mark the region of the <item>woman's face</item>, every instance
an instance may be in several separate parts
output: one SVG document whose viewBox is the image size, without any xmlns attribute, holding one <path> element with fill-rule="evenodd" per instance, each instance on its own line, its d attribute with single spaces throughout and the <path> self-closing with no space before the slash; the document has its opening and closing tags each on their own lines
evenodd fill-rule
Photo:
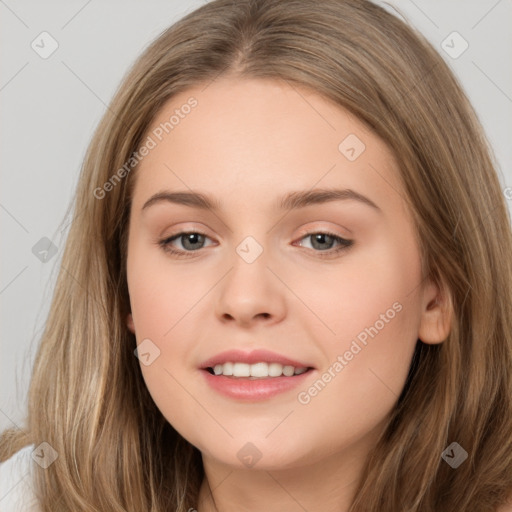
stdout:
<svg viewBox="0 0 512 512">
<path fill-rule="evenodd" d="M 137 340 L 142 373 L 150 393 L 165 418 L 209 460 L 237 467 L 294 468 L 343 453 L 347 460 L 374 444 L 404 385 L 417 339 L 430 343 L 441 342 L 447 334 L 433 303 L 438 290 L 421 276 L 420 255 L 410 212 L 406 208 L 397 165 L 387 146 L 352 115 L 314 93 L 281 81 L 222 78 L 175 96 L 162 108 L 145 137 L 146 150 L 140 151 L 132 205 L 129 230 L 127 275 L 132 313 L 127 321 Z M 254 378 L 221 375 L 216 377 L 203 368 L 208 359 L 228 350 L 238 350 L 245 354 L 262 349 L 312 368 L 302 375 Z M 235 365 L 236 373 L 246 371 L 280 370 L 278 364 Z M 195 194 L 207 196 L 212 205 L 202 207 Z M 269 363 L 273 357 L 264 355 L 251 362 Z M 230 365 L 217 367 L 230 374 Z M 226 356 L 223 362 L 234 362 L 234 356 Z M 317 190 L 341 192 L 317 194 Z"/>
</svg>

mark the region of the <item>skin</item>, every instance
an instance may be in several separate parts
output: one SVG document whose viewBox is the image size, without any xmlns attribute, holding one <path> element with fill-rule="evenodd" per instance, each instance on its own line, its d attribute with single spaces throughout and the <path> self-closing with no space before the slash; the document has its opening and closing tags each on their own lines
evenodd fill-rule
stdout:
<svg viewBox="0 0 512 512">
<path fill-rule="evenodd" d="M 451 313 L 441 289 L 421 275 L 420 254 L 411 214 L 406 206 L 396 161 L 387 146 L 353 115 L 315 93 L 281 81 L 221 77 L 209 85 L 191 88 L 168 101 L 153 121 L 150 131 L 164 122 L 193 95 L 199 105 L 153 148 L 137 168 L 129 229 L 127 274 L 132 314 L 126 319 L 139 344 L 148 337 L 161 353 L 149 366 L 141 364 L 142 374 L 157 407 L 178 432 L 201 451 L 206 474 L 197 511 L 348 511 L 367 455 L 377 441 L 405 383 L 417 338 L 429 344 L 444 342 L 450 330 Z M 265 348 L 315 366 L 302 386 L 263 401 L 246 403 L 222 396 L 207 385 L 199 367 L 205 359 L 230 348 Z M 403 307 L 308 404 L 299 403 L 297 393 L 308 389 L 348 349 L 358 333 L 371 326 L 397 302 Z M 354 200 L 339 200 L 284 212 L 274 207 L 275 202 L 289 192 L 316 188 L 347 188 L 359 192 L 377 204 L 381 211 Z M 142 210 L 142 206 L 154 194 L 164 190 L 201 192 L 214 196 L 222 205 L 218 212 L 162 201 Z M 158 241 L 188 230 L 206 234 L 206 239 L 177 238 L 170 245 L 192 256 L 178 259 L 158 245 Z M 247 236 L 252 236 L 264 251 L 249 265 L 235 250 Z M 351 133 L 365 143 L 365 150 L 352 162 L 337 147 Z M 261 452 L 261 459 L 249 468 L 236 455 L 248 441 Z M 355 243 L 336 255 L 337 242 L 327 238 L 316 243 L 312 234 L 328 231 Z"/>
</svg>

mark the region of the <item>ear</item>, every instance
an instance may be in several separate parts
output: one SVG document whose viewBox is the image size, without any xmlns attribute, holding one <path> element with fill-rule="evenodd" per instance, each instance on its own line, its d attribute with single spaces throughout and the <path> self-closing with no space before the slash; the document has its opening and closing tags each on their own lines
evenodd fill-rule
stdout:
<svg viewBox="0 0 512 512">
<path fill-rule="evenodd" d="M 451 297 L 445 285 L 441 287 L 430 280 L 423 290 L 422 309 L 418 337 L 423 342 L 429 344 L 437 344 L 443 342 L 448 336 L 451 330 L 453 314 L 453 306 L 451 301 Z"/>
<path fill-rule="evenodd" d="M 133 320 L 133 317 L 131 313 L 129 313 L 126 318 L 126 323 L 127 325 L 129 330 L 134 334 L 135 334 L 135 328 Z"/>
</svg>

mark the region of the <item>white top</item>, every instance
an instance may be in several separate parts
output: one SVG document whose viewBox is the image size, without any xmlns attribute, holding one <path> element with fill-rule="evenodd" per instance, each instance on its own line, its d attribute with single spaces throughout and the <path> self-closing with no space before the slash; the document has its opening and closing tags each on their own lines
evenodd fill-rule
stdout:
<svg viewBox="0 0 512 512">
<path fill-rule="evenodd" d="M 32 487 L 33 483 L 33 472 L 38 468 L 35 468 L 36 463 L 32 456 L 35 446 L 33 445 L 28 445 L 14 454 L 12 457 L 0 464 L 0 512 L 40 512 Z"/>
</svg>

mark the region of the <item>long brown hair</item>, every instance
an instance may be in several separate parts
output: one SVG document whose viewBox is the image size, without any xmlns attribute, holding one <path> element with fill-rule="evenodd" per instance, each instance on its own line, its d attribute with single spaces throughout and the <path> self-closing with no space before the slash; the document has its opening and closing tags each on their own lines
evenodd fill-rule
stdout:
<svg viewBox="0 0 512 512">
<path fill-rule="evenodd" d="M 30 388 L 28 430 L 5 433 L 0 446 L 4 459 L 23 444 L 48 442 L 60 456 L 49 468 L 36 474 L 36 487 L 43 511 L 185 511 L 196 506 L 203 471 L 200 452 L 173 429 L 152 401 L 133 353 L 137 342 L 124 323 L 129 306 L 126 278 L 126 240 L 135 166 L 102 197 L 97 193 L 137 151 L 152 120 L 166 101 L 191 86 L 208 83 L 223 75 L 282 79 L 294 86 L 312 89 L 353 113 L 387 143 L 396 157 L 419 236 L 425 275 L 447 285 L 455 318 L 448 338 L 438 346 L 418 342 L 409 377 L 382 438 L 369 456 L 351 512 L 479 512 L 494 511 L 512 491 L 512 238 L 509 214 L 497 174 L 496 160 L 470 103 L 448 66 L 423 36 L 379 6 L 364 0 L 214 0 L 189 14 L 161 34 L 140 56 L 122 83 L 94 134 L 82 167 L 74 213 L 49 314 L 36 359 Z M 469 458 L 455 470 L 440 455 L 454 441 L 466 450 Z"/>
</svg>

